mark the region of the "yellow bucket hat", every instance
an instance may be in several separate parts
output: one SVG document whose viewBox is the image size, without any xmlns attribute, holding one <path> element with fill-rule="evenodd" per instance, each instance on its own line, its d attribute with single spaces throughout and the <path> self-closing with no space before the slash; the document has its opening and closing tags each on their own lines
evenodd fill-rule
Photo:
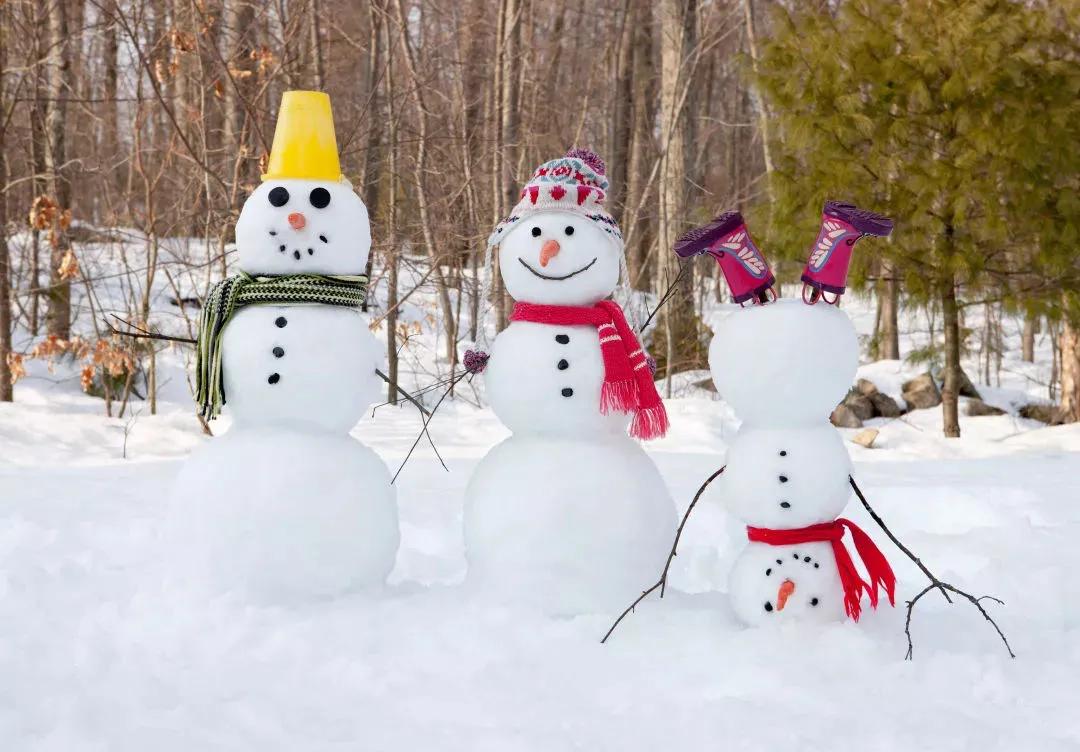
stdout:
<svg viewBox="0 0 1080 752">
<path fill-rule="evenodd" d="M 342 176 L 330 101 L 328 93 L 315 91 L 288 91 L 283 94 L 276 125 L 273 143 L 263 181 L 278 179 L 304 179 L 338 181 Z"/>
</svg>

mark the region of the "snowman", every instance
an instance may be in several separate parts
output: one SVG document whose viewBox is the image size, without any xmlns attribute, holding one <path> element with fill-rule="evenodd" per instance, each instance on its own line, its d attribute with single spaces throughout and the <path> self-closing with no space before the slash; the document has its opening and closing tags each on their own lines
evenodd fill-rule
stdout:
<svg viewBox="0 0 1080 752">
<path fill-rule="evenodd" d="M 807 289 L 802 300 L 777 300 L 766 292 L 774 280 L 738 212 L 730 212 L 679 239 L 674 250 L 683 257 L 709 252 L 720 262 L 736 302 L 751 301 L 755 304 L 729 314 L 717 327 L 710 348 L 710 364 L 715 386 L 743 423 L 729 445 L 726 468 L 713 487 L 733 514 L 747 524 L 748 544 L 736 560 L 729 581 L 729 593 L 735 614 L 747 624 L 759 624 L 783 618 L 825 621 L 859 617 L 863 593 L 876 608 L 880 586 L 893 603 L 895 579 L 887 561 L 869 537 L 851 521 L 839 517 L 849 500 L 852 465 L 841 436 L 827 419 L 853 383 L 858 361 L 858 339 L 849 318 L 835 306 L 818 302 L 838 303 L 845 286 L 852 245 L 864 235 L 886 236 L 892 229 L 891 221 L 849 205 L 829 201 L 803 277 Z M 843 540 L 848 532 L 870 578 L 868 583 L 857 570 Z"/>
<path fill-rule="evenodd" d="M 217 284 L 208 296 L 200 322 L 196 399 L 205 418 L 214 418 L 224 406 L 233 419 L 231 430 L 196 451 L 180 471 L 173 495 L 168 529 L 180 570 L 219 590 L 234 590 L 269 600 L 334 595 L 350 589 L 383 583 L 394 563 L 399 537 L 395 496 L 386 467 L 376 454 L 350 437 L 349 432 L 380 392 L 376 372 L 382 353 L 359 307 L 366 291 L 365 269 L 371 244 L 367 208 L 341 175 L 329 99 L 325 93 L 294 91 L 283 96 L 267 173 L 243 206 L 236 228 L 239 273 Z"/>
<path fill-rule="evenodd" d="M 471 478 L 466 491 L 464 527 L 469 583 L 480 591 L 559 615 L 613 609 L 635 593 L 641 581 L 663 563 L 676 524 L 673 502 L 653 462 L 632 438 L 658 438 L 667 430 L 667 417 L 643 350 L 618 305 L 609 299 L 621 278 L 624 251 L 618 227 L 603 205 L 608 183 L 601 158 L 589 151 L 576 149 L 539 167 L 522 191 L 520 203 L 493 231 L 488 245 L 498 245 L 500 270 L 507 292 L 516 301 L 509 326 L 494 340 L 485 374 L 486 393 L 495 415 L 514 433 L 485 456 Z"/>
</svg>

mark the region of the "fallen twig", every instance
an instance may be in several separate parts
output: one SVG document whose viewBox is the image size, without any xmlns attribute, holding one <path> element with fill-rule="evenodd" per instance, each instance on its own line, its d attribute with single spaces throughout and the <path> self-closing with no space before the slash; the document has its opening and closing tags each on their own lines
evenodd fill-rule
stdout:
<svg viewBox="0 0 1080 752">
<path fill-rule="evenodd" d="M 935 576 L 917 556 L 898 539 L 872 507 L 853 478 L 849 476 L 849 483 L 862 504 L 872 518 L 894 544 L 898 548 L 922 571 L 930 583 L 907 603 L 907 611 L 905 621 L 905 634 L 908 644 L 905 660 L 913 659 L 913 641 L 911 633 L 911 621 L 914 608 L 917 603 L 924 595 L 932 590 L 938 589 L 949 604 L 954 602 L 949 592 L 970 602 L 994 628 L 1012 659 L 1016 657 L 1004 633 L 998 625 L 982 605 L 983 600 L 991 600 L 1004 606 L 1003 600 L 987 595 L 976 597 Z"/>
<path fill-rule="evenodd" d="M 677 529 L 673 544 L 666 561 L 664 568 L 658 581 L 647 589 L 624 610 L 614 622 L 600 642 L 605 643 L 622 620 L 627 616 L 650 594 L 656 590 L 660 589 L 660 598 L 664 598 L 669 570 L 673 560 L 677 554 L 677 548 L 685 526 L 692 511 L 706 489 L 718 476 L 724 472 L 726 466 L 723 466 L 706 479 L 693 498 Z"/>
</svg>

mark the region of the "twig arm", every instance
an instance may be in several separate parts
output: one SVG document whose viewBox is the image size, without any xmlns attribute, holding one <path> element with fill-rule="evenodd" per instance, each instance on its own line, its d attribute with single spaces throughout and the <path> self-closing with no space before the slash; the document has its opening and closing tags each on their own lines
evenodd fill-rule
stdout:
<svg viewBox="0 0 1080 752">
<path fill-rule="evenodd" d="M 725 470 L 726 466 L 722 466 L 706 479 L 695 495 L 687 509 L 677 529 L 675 538 L 659 580 L 640 594 L 616 619 L 600 642 L 605 643 L 622 620 L 635 610 L 636 606 L 640 604 L 649 594 L 659 589 L 661 599 L 664 595 L 670 567 L 673 560 L 677 554 L 677 550 L 683 531 L 691 513 L 707 487 Z"/>
<path fill-rule="evenodd" d="M 396 383 L 392 383 L 388 376 L 379 369 L 375 369 L 375 373 L 386 383 L 394 387 L 395 391 L 411 403 L 426 416 L 431 416 L 430 411 L 426 408 L 408 392 L 402 388 Z"/>
<path fill-rule="evenodd" d="M 907 603 L 905 623 L 905 634 L 908 645 L 905 659 L 912 660 L 914 647 L 911 632 L 911 622 L 914 608 L 918 601 L 933 589 L 938 589 L 950 604 L 954 602 L 949 592 L 970 602 L 993 627 L 1006 648 L 1011 659 L 1016 657 L 1004 633 L 982 604 L 983 600 L 988 599 L 1002 605 L 1004 601 L 992 596 L 976 597 L 940 579 L 929 570 L 916 555 L 899 540 L 870 505 L 853 478 L 849 476 L 850 484 L 865 509 L 893 543 L 899 549 L 922 571 L 930 583 Z"/>
</svg>

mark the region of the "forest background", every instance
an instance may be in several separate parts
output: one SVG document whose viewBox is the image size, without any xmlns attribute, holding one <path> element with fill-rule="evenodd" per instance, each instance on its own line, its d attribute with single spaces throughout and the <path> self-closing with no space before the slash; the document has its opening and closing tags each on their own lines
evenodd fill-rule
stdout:
<svg viewBox="0 0 1080 752">
<path fill-rule="evenodd" d="M 675 286 L 647 341 L 663 377 L 703 367 L 709 335 L 702 312 L 726 297 L 716 264 L 681 262 L 670 250 L 676 236 L 727 209 L 741 209 L 782 282 L 796 283 L 826 198 L 848 200 L 896 218 L 894 237 L 857 249 L 851 280 L 856 291 L 873 293 L 877 312 L 865 357 L 924 363 L 940 384 L 946 436 L 960 435 L 958 399 L 969 376 L 989 385 L 1003 362 L 1003 321 L 1022 318 L 1022 360 L 1034 360 L 1036 336 L 1049 338 L 1051 422 L 1080 421 L 1080 4 L 1074 0 L 713 0 L 602 0 L 584 5 L 563 0 L 349 1 L 343 0 L 6 0 L 0 6 L 0 400 L 11 401 L 30 361 L 66 357 L 81 363 L 84 389 L 102 396 L 111 415 L 136 394 L 155 412 L 158 342 L 116 336 L 106 312 L 147 330 L 157 330 L 155 291 L 167 284 L 171 304 L 192 333 L 202 294 L 231 268 L 233 224 L 266 159 L 281 93 L 290 89 L 325 89 L 332 97 L 344 172 L 368 205 L 373 223 L 372 283 L 384 290 L 375 322 L 385 327 L 391 380 L 417 326 L 436 331 L 445 368 L 454 369 L 462 342 L 474 341 L 481 309 L 504 325 L 510 303 L 496 283 L 488 294 L 485 239 L 536 165 L 575 146 L 594 148 L 608 164 L 610 206 L 626 238 L 628 281 L 657 300 Z M 926 347 L 901 353 L 898 321 L 903 309 L 924 313 L 930 329 Z M 427 322 L 399 321 L 401 305 L 419 291 L 433 306 Z M 111 254 L 123 263 L 103 274 L 94 254 Z M 979 363 L 980 374 L 962 373 L 963 359 Z M 108 306 L 100 301 L 103 284 L 111 286 Z"/>
</svg>

